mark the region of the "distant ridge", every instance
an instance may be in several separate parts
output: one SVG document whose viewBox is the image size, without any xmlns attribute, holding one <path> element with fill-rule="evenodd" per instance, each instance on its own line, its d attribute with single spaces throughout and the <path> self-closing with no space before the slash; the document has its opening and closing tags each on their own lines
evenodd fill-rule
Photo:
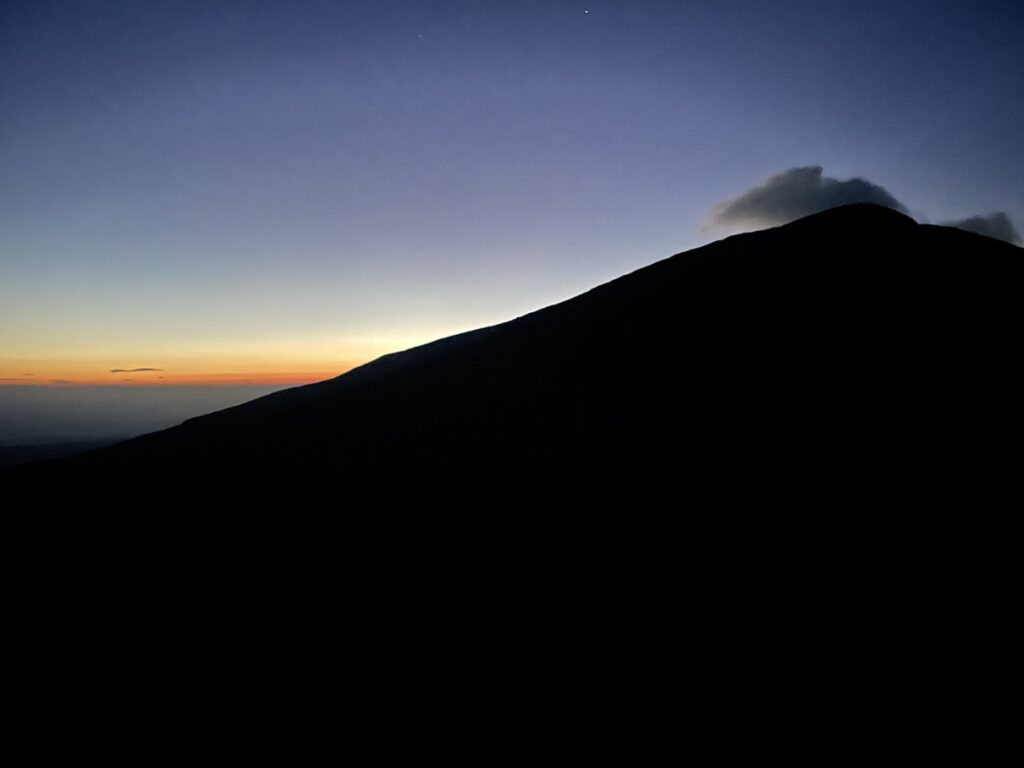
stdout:
<svg viewBox="0 0 1024 768">
<path fill-rule="evenodd" d="M 889 208 L 858 204 L 827 211 L 781 227 L 735 236 L 652 264 L 571 299 L 513 320 L 386 356 L 331 380 L 284 391 L 101 450 L 0 473 L 4 497 L 16 501 L 4 514 L 3 560 L 17 615 L 40 626 L 141 624 L 179 633 L 195 627 L 327 632 L 350 643 L 425 637 L 590 638 L 614 645 L 652 636 L 730 646 L 756 625 L 791 632 L 856 624 L 855 634 L 884 623 L 893 633 L 931 625 L 940 615 L 978 622 L 1000 597 L 1007 512 L 1020 495 L 1006 439 L 1018 435 L 1021 249 L 971 233 L 921 224 Z M 101 503 L 102 517 L 83 517 L 81 500 Z"/>
</svg>

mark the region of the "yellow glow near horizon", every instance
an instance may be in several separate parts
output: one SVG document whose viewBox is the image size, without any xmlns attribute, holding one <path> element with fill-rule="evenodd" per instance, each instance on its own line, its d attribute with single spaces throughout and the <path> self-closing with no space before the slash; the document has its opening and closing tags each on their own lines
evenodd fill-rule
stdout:
<svg viewBox="0 0 1024 768">
<path fill-rule="evenodd" d="M 438 329 L 412 334 L 375 338 L 347 338 L 328 335 L 298 339 L 249 340 L 201 340 L 161 345 L 145 355 L 134 349 L 105 349 L 52 345 L 36 354 L 25 354 L 27 350 L 8 350 L 0 358 L 0 385 L 87 386 L 139 386 L 296 385 L 332 378 L 387 353 L 403 350 L 457 332 L 462 329 Z"/>
</svg>

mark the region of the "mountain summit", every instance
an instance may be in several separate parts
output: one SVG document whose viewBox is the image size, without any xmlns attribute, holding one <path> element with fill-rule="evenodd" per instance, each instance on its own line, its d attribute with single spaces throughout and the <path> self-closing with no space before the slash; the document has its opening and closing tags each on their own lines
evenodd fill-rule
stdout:
<svg viewBox="0 0 1024 768">
<path fill-rule="evenodd" d="M 282 392 L 104 449 L 0 474 L 5 499 L 3 559 L 18 611 L 36 621 L 111 626 L 128 622 L 170 627 L 283 626 L 342 632 L 350 639 L 467 635 L 625 638 L 812 616 L 816 622 L 899 620 L 904 599 L 919 613 L 964 608 L 963 585 L 998 581 L 999 500 L 1017 497 L 1006 440 L 1017 435 L 1020 249 L 972 233 L 921 224 L 885 207 L 858 205 L 830 210 L 775 229 L 740 235 L 665 259 L 564 302 L 513 320 L 380 358 L 335 379 Z"/>
</svg>

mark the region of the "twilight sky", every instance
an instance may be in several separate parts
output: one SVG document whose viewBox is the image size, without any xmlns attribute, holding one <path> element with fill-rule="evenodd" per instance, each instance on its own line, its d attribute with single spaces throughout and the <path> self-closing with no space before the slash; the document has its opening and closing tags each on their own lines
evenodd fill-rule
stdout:
<svg viewBox="0 0 1024 768">
<path fill-rule="evenodd" d="M 882 187 L 920 220 L 948 221 L 1001 211 L 1024 224 L 1024 4 L 1019 1 L 745 2 L 378 0 L 202 1 L 0 0 L 0 390 L 36 386 L 273 386 L 328 377 L 380 354 L 538 309 L 640 266 L 721 236 L 706 224 L 716 207 L 785 170 L 822 166 L 828 178 L 860 177 Z M 0 409 L 25 400 L 0 391 Z"/>
</svg>

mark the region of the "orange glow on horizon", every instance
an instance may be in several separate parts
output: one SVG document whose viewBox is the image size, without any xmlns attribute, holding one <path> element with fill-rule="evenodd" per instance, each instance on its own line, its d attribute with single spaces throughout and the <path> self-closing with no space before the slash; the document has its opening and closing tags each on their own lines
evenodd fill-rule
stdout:
<svg viewBox="0 0 1024 768">
<path fill-rule="evenodd" d="M 90 348 L 63 346 L 47 348 L 24 341 L 7 349 L 7 355 L 0 354 L 0 387 L 21 386 L 81 387 L 239 386 L 288 387 L 331 379 L 383 355 L 416 346 L 466 329 L 424 329 L 421 333 L 358 338 L 314 337 L 309 339 L 241 340 L 229 344 L 200 339 L 142 353 L 136 348 L 122 349 L 124 345 L 112 340 Z"/>
<path fill-rule="evenodd" d="M 219 372 L 207 373 L 179 373 L 158 370 L 109 372 L 104 374 L 83 374 L 79 371 L 59 373 L 52 371 L 42 371 L 29 375 L 0 375 L 0 386 L 51 386 L 56 387 L 95 386 L 146 387 L 177 386 L 238 386 L 243 385 L 287 387 L 317 382 L 336 377 L 359 365 L 352 364 L 330 370 Z"/>
</svg>

